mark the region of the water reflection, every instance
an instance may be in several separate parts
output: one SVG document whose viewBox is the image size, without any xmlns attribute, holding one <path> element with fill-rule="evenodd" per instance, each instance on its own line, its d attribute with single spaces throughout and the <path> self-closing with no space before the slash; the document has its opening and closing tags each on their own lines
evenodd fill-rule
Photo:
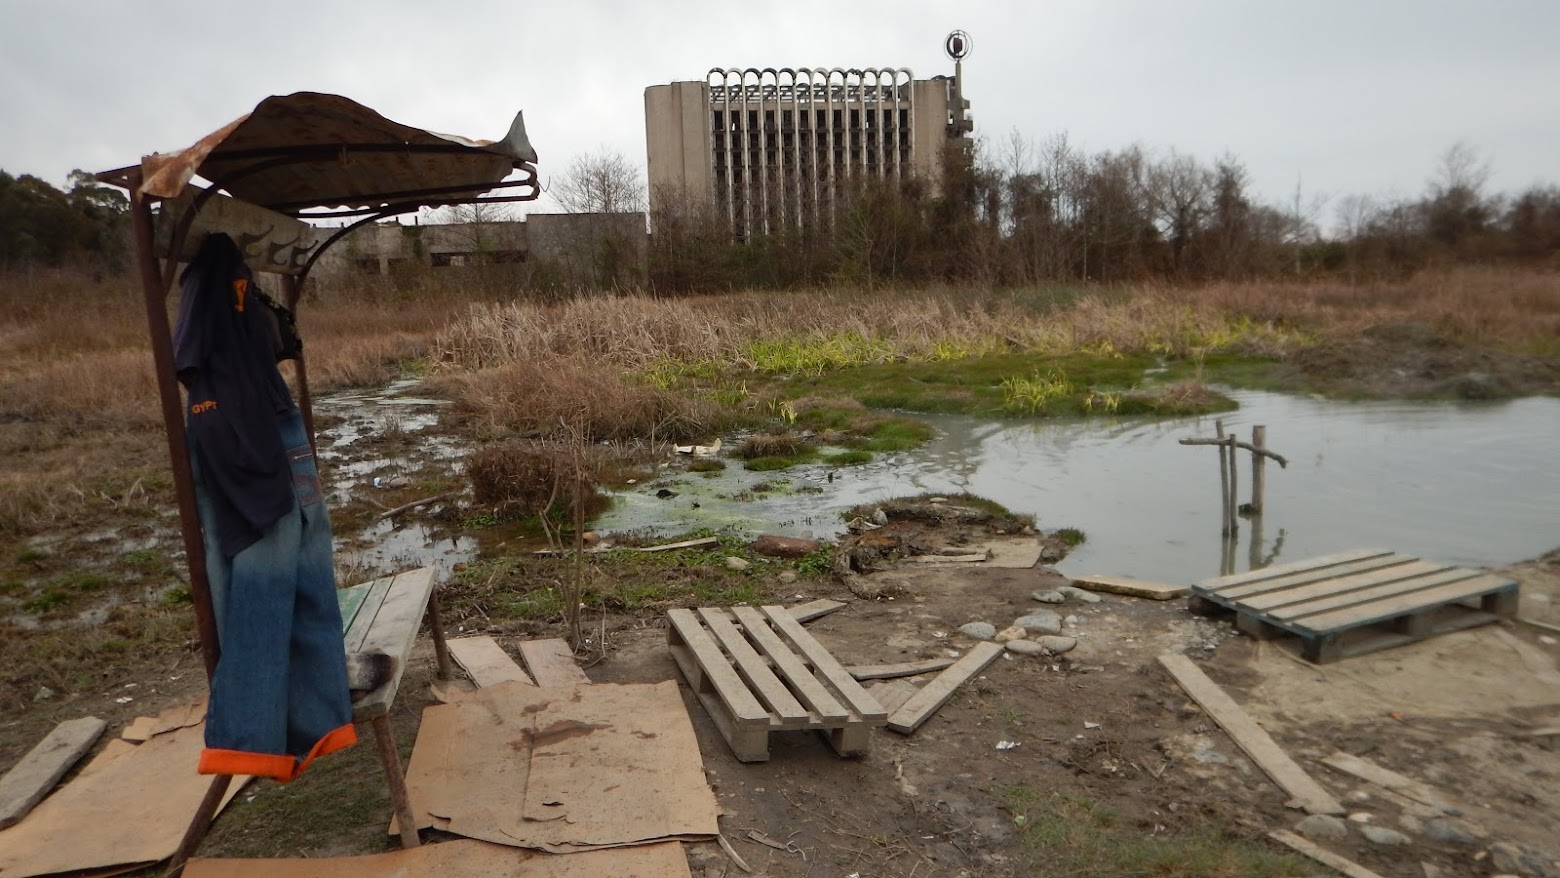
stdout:
<svg viewBox="0 0 1560 878">
<path fill-rule="evenodd" d="M 605 531 L 643 529 L 666 533 L 732 521 L 784 533 L 830 536 L 842 531 L 841 512 L 854 505 L 912 493 L 970 492 L 1036 516 L 1042 527 L 1079 526 L 1089 538 L 1061 567 L 1066 573 L 1102 572 L 1179 582 L 1363 546 L 1379 546 L 1452 564 L 1486 566 L 1530 558 L 1560 544 L 1560 473 L 1551 460 L 1560 428 L 1560 399 L 1536 398 L 1485 404 L 1332 401 L 1256 392 L 1235 392 L 1241 410 L 1221 415 L 1227 427 L 1247 438 L 1253 424 L 1266 424 L 1269 448 L 1289 458 L 1288 469 L 1267 465 L 1264 520 L 1242 520 L 1237 543 L 1227 551 L 1220 534 L 1221 507 L 1217 449 L 1178 445 L 1179 438 L 1214 435 L 1213 416 L 1150 421 L 1130 418 L 1001 423 L 953 416 L 928 416 L 940 435 L 922 448 L 838 471 L 832 483 L 823 465 L 783 473 L 785 491 L 738 501 L 755 483 L 780 481 L 772 474 L 746 473 L 735 465 L 713 479 L 686 473 L 656 482 L 653 488 L 669 487 L 679 495 L 664 501 L 636 491 L 596 524 Z M 1250 497 L 1249 455 L 1241 454 L 1241 503 Z"/>
</svg>

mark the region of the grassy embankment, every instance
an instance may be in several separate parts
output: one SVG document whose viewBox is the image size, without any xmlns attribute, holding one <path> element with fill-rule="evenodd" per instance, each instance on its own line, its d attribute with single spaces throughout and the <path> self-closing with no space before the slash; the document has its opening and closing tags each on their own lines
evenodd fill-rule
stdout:
<svg viewBox="0 0 1560 878">
<path fill-rule="evenodd" d="M 569 441 L 704 440 L 736 425 L 769 429 L 783 454 L 751 445 L 741 453 L 757 468 L 780 466 L 812 452 L 813 445 L 787 445 L 786 433 L 807 428 L 841 446 L 834 463 L 845 464 L 920 441 L 914 422 L 873 413 L 877 408 L 1024 415 L 1203 410 L 1220 404 L 1205 382 L 1289 387 L 1304 379 L 1282 369 L 1287 358 L 1373 325 L 1412 324 L 1451 344 L 1507 351 L 1552 362 L 1560 358 L 1560 279 L 1553 273 L 1460 270 L 1378 286 L 1229 284 L 1192 288 L 1129 287 L 875 292 L 836 290 L 658 299 L 642 296 L 590 298 L 552 306 L 483 300 L 434 275 L 414 285 L 330 289 L 300 314 L 315 392 L 356 385 L 376 385 L 412 367 L 432 376 L 434 387 L 457 402 L 452 425 L 481 443 L 540 437 Z M 3 701 L 16 704 L 43 683 L 66 691 L 92 685 L 97 657 L 154 654 L 191 636 L 176 566 L 167 560 L 177 541 L 171 486 L 140 297 L 129 279 L 95 282 L 78 273 L 37 273 L 0 276 L 0 612 L 42 619 L 42 631 L 24 631 L 7 622 L 0 664 L 8 670 Z M 83 635 L 72 621 L 111 592 L 118 604 Z"/>
</svg>

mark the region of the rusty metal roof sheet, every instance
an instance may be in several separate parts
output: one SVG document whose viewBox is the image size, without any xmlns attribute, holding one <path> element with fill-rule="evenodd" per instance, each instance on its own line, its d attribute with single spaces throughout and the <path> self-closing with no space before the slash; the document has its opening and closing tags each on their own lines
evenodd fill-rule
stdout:
<svg viewBox="0 0 1560 878">
<path fill-rule="evenodd" d="M 522 116 L 517 114 L 506 137 L 496 141 L 482 141 L 431 132 L 395 122 L 362 105 L 338 95 L 304 92 L 264 99 L 254 110 L 178 152 L 152 155 L 142 160 L 142 193 L 155 198 L 176 198 L 196 174 L 242 200 L 292 215 L 309 208 L 371 208 L 395 202 L 459 199 L 491 190 L 514 170 L 528 171 L 534 181 L 535 153 L 526 136 Z"/>
</svg>

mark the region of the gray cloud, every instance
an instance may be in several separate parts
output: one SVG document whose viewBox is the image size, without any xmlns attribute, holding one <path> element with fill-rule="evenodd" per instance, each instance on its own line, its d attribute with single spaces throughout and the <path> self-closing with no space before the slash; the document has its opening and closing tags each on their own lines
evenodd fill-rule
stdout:
<svg viewBox="0 0 1560 878">
<path fill-rule="evenodd" d="M 979 132 L 995 146 L 1013 129 L 1036 141 L 1062 131 L 1083 149 L 1174 148 L 1208 161 L 1228 151 L 1246 163 L 1260 197 L 1287 200 L 1301 178 L 1307 193 L 1405 195 L 1420 192 L 1440 152 L 1463 140 L 1492 162 L 1497 191 L 1560 180 L 1555 148 L 1560 136 L 1560 56 L 1550 44 L 1560 29 L 1560 7 L 1546 0 L 1511 0 L 1480 4 L 1442 0 L 1318 0 L 1253 3 L 1234 0 L 1052 0 L 1046 3 L 792 2 L 783 4 L 578 2 L 566 3 L 277 0 L 264 4 L 42 0 L 7 5 L 0 45 L 0 168 L 61 182 L 73 167 L 99 170 L 133 162 L 143 153 L 182 147 L 248 110 L 264 96 L 309 89 L 344 94 L 400 122 L 468 136 L 498 137 L 515 110 L 524 108 L 544 174 L 561 170 L 572 156 L 604 146 L 643 164 L 643 88 L 660 82 L 700 78 L 713 66 L 909 66 L 921 77 L 952 71 L 940 45 L 946 31 L 960 26 L 976 39 L 965 73 Z"/>
</svg>

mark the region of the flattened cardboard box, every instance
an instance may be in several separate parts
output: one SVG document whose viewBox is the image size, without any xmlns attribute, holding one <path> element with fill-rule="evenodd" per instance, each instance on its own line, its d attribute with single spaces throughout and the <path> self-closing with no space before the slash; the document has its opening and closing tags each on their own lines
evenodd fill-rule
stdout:
<svg viewBox="0 0 1560 878">
<path fill-rule="evenodd" d="M 673 839 L 702 840 L 718 833 L 716 800 L 707 783 L 694 731 L 674 680 L 652 685 L 597 685 L 544 689 L 507 682 L 476 690 L 451 703 L 425 708 L 408 773 L 408 788 L 421 828 L 432 827 L 495 843 L 564 853 Z"/>
</svg>

